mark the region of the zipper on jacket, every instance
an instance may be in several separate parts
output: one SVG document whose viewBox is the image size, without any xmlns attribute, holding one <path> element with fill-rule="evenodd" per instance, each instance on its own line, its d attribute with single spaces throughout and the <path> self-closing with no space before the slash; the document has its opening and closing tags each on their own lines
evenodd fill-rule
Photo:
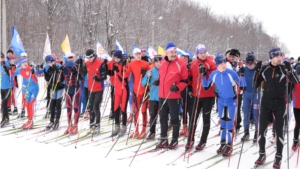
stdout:
<svg viewBox="0 0 300 169">
<path fill-rule="evenodd" d="M 164 91 L 165 87 L 164 89 L 165 79 L 167 75 L 168 71 L 168 67 L 169 68 L 171 62 L 169 62 L 169 64 L 167 68 L 166 73 L 164 78 L 163 91 L 165 97 L 165 89 Z"/>
</svg>

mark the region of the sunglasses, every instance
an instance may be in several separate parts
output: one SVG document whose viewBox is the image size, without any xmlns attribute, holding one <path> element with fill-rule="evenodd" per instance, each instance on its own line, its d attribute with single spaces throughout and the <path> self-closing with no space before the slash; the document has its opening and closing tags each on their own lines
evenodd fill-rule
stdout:
<svg viewBox="0 0 300 169">
<path fill-rule="evenodd" d="M 146 50 L 141 50 L 141 52 L 146 52 Z"/>
<path fill-rule="evenodd" d="M 73 59 L 73 56 L 69 57 L 67 58 L 69 59 Z"/>
<path fill-rule="evenodd" d="M 254 61 L 246 61 L 247 66 L 248 65 L 250 65 L 254 64 Z"/>
</svg>

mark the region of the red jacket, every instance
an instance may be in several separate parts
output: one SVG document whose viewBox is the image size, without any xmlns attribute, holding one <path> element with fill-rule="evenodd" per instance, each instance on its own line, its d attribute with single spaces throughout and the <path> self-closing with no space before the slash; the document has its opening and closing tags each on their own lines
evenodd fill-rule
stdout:
<svg viewBox="0 0 300 169">
<path fill-rule="evenodd" d="M 216 66 L 214 62 L 211 60 L 207 58 L 203 60 L 197 59 L 192 62 L 190 66 L 189 77 L 189 85 L 193 86 L 192 87 L 193 96 L 195 97 L 204 98 L 211 97 L 215 97 L 214 90 L 214 86 L 213 86 L 207 91 L 205 91 L 202 85 L 202 76 L 199 77 L 199 83 L 198 81 L 198 77 L 200 73 L 199 70 L 199 66 L 201 62 L 205 68 L 206 68 L 208 72 L 207 73 L 206 80 L 208 80 L 208 78 L 212 71 L 216 70 Z M 198 97 L 197 94 L 197 85 L 201 86 L 201 89 L 198 88 Z"/>
<path fill-rule="evenodd" d="M 88 90 L 94 92 L 103 91 L 104 85 L 103 86 L 103 81 L 101 82 L 94 81 L 93 77 L 95 74 L 99 77 L 97 78 L 101 78 L 100 75 L 100 69 L 102 62 L 100 59 L 96 58 L 95 59 L 93 62 L 87 61 L 86 64 L 87 71 L 88 77 Z M 92 88 L 93 80 L 94 82 L 93 90 Z"/>
<path fill-rule="evenodd" d="M 187 68 L 186 63 L 177 58 L 169 63 L 167 56 L 166 56 L 159 69 L 159 97 L 162 98 L 167 98 L 168 95 L 168 99 L 180 99 L 181 97 L 181 91 L 187 86 L 188 80 L 188 72 Z M 170 92 L 171 85 L 175 84 L 179 88 L 179 92 Z"/>
<path fill-rule="evenodd" d="M 113 71 L 113 67 L 114 61 L 112 60 L 107 63 L 108 67 L 109 72 L 110 71 Z M 114 76 L 111 76 L 110 74 L 110 78 L 111 86 L 114 86 Z"/>
<path fill-rule="evenodd" d="M 123 86 L 123 91 L 124 89 L 128 84 L 127 83 L 127 79 L 122 77 L 124 76 L 125 78 L 125 72 L 124 73 L 122 72 L 127 70 L 126 69 L 127 66 L 125 66 L 125 70 L 123 69 L 123 65 L 121 64 L 116 64 L 118 63 L 114 64 L 118 67 L 119 72 L 114 72 L 114 76 L 111 76 L 115 78 L 116 78 L 115 85 L 115 90 L 116 94 L 121 95 L 122 95 L 122 84 Z M 125 80 L 124 81 L 124 82 L 121 81 Z"/>
<path fill-rule="evenodd" d="M 128 70 L 127 68 L 125 78 L 129 77 L 129 76 L 132 71 L 133 79 L 133 87 L 134 93 L 138 94 L 139 95 L 143 95 L 145 91 L 145 86 L 144 88 L 141 84 L 141 78 L 142 80 L 141 73 L 141 69 L 144 68 L 146 72 L 147 71 L 149 70 L 149 63 L 142 60 L 135 60 L 131 62 L 130 63 L 128 66 Z M 138 92 L 140 93 L 137 93 Z"/>
<path fill-rule="evenodd" d="M 296 83 L 298 84 L 293 84 L 294 86 L 292 93 L 293 105 L 294 108 L 296 108 L 300 109 L 300 83 Z"/>
</svg>

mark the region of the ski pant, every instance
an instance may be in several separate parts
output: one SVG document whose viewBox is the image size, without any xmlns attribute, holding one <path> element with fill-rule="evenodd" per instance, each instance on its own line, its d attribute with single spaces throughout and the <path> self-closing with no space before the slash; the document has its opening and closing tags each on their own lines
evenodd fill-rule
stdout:
<svg viewBox="0 0 300 169">
<path fill-rule="evenodd" d="M 8 100 L 8 106 L 10 109 L 12 102 L 14 103 L 14 107 L 17 107 L 17 104 L 15 96 L 16 87 L 15 87 L 13 88 L 12 88 L 10 92 L 11 94 L 11 95 Z"/>
<path fill-rule="evenodd" d="M 283 98 L 268 98 L 263 96 L 261 102 L 260 114 L 259 125 L 259 132 L 258 141 L 260 149 L 261 152 L 265 152 L 265 146 L 267 129 L 269 118 L 272 113 L 275 118 L 276 122 L 275 126 L 275 132 L 277 148 L 277 153 L 282 154 L 283 145 L 284 143 L 283 132 L 284 118 L 286 118 L 285 112 L 286 106 L 285 99 Z"/>
<path fill-rule="evenodd" d="M 47 102 L 46 106 L 48 107 L 49 103 L 50 103 L 51 91 L 51 87 L 49 87 L 49 83 L 47 89 L 47 94 L 46 98 Z"/>
<path fill-rule="evenodd" d="M 249 130 L 250 118 L 249 116 L 252 115 L 252 117 L 255 123 L 255 130 L 258 130 L 258 123 L 259 107 L 260 97 L 260 93 L 254 93 L 253 98 L 252 97 L 252 93 L 246 92 L 244 92 L 243 103 L 244 121 L 243 120 L 244 130 Z M 252 108 L 250 108 L 251 104 L 252 101 Z M 250 111 L 251 109 L 251 113 Z"/>
<path fill-rule="evenodd" d="M 172 128 L 173 126 L 173 131 L 172 140 L 178 141 L 180 124 L 179 121 L 179 113 L 180 99 L 167 99 L 165 103 L 164 105 L 164 103 L 165 99 L 161 98 L 159 98 L 159 106 L 161 109 L 161 111 L 159 113 L 160 117 L 161 133 L 161 139 L 168 139 L 167 133 L 168 131 L 168 116 L 170 113 Z"/>
<path fill-rule="evenodd" d="M 129 90 L 128 86 L 124 86 L 124 88 L 122 90 L 122 94 L 120 95 L 116 93 L 114 96 L 114 111 L 115 123 L 116 125 L 120 125 L 120 110 L 122 113 L 122 125 L 125 126 L 126 126 L 127 120 L 127 105 L 129 97 Z"/>
<path fill-rule="evenodd" d="M 85 113 L 86 107 L 87 106 L 86 103 L 87 105 L 86 100 L 85 87 L 84 86 L 81 82 L 80 84 L 80 88 L 81 92 L 80 102 L 81 104 L 79 105 L 83 105 L 81 107 L 80 115 L 81 114 Z"/>
<path fill-rule="evenodd" d="M 73 86 L 69 86 L 69 89 L 66 88 L 66 92 L 68 89 L 68 93 L 66 93 L 66 103 L 67 111 L 68 123 L 69 125 L 72 124 L 72 107 L 74 111 L 74 124 L 77 125 L 78 123 L 80 112 L 81 103 L 80 105 L 81 90 L 78 90 L 78 87 Z M 74 100 L 74 105 L 73 103 Z"/>
<path fill-rule="evenodd" d="M 100 124 L 100 116 L 101 118 L 100 109 L 100 105 L 102 101 L 103 91 L 91 92 L 89 90 L 90 97 L 90 101 L 89 99 L 90 105 L 90 125 L 96 124 Z"/>
<path fill-rule="evenodd" d="M 130 113 L 133 113 L 133 100 L 132 102 L 133 94 L 133 86 L 129 86 L 129 92 L 130 90 L 129 95 L 129 101 L 128 104 L 129 102 Z"/>
<path fill-rule="evenodd" d="M 9 119 L 8 110 L 8 105 L 7 107 L 8 100 L 10 97 L 10 89 L 1 89 L 1 98 L 2 102 L 3 114 L 2 118 L 6 118 Z"/>
<path fill-rule="evenodd" d="M 52 96 L 52 98 L 49 103 L 50 104 L 49 108 L 50 114 L 51 115 L 50 118 L 50 122 L 52 122 L 54 123 L 55 114 L 56 115 L 56 119 L 60 119 L 61 114 L 62 100 L 64 89 L 59 90 L 55 91 L 54 92 Z"/>
<path fill-rule="evenodd" d="M 156 129 L 157 115 L 159 109 L 158 104 L 159 106 L 159 101 L 150 100 L 149 102 L 150 104 L 149 115 L 150 113 L 150 133 L 156 133 Z"/>
<path fill-rule="evenodd" d="M 198 101 L 198 105 L 194 105 L 190 107 L 194 107 L 195 110 L 191 111 L 193 112 L 192 115 L 189 125 L 189 133 L 188 142 L 192 140 L 193 141 L 194 141 L 195 129 L 196 131 L 198 119 L 202 108 L 203 126 L 202 134 L 200 142 L 206 143 L 210 128 L 210 124 L 211 112 L 213 106 L 215 102 L 215 98 L 214 97 L 204 98 L 199 98 L 193 97 L 191 102 L 197 104 L 197 99 Z M 196 108 L 197 106 L 197 110 Z"/>
<path fill-rule="evenodd" d="M 298 136 L 299 138 L 299 133 L 300 119 L 300 108 L 296 108 L 292 109 L 294 110 L 295 123 L 294 134 L 294 140 L 298 140 L 299 139 Z"/>
<path fill-rule="evenodd" d="M 88 100 L 89 98 L 89 93 L 88 88 L 85 87 L 84 90 L 85 88 L 84 92 L 86 96 L 85 98 L 86 100 L 86 104 L 87 108 L 90 108 L 90 101 Z M 84 113 L 85 113 L 85 112 L 84 111 Z"/>
<path fill-rule="evenodd" d="M 34 106 L 36 99 L 37 96 L 39 92 L 39 87 L 40 86 L 36 85 L 30 88 L 30 86 L 26 92 L 26 94 L 24 94 L 25 98 L 25 106 L 27 109 L 28 118 L 31 120 L 32 120 L 35 112 L 34 111 Z"/>
<path fill-rule="evenodd" d="M 191 109 L 189 109 L 190 105 L 192 108 L 191 104 L 192 106 L 191 100 L 193 99 L 189 96 L 191 95 L 188 95 L 187 86 L 184 93 L 183 91 L 181 95 L 182 97 L 182 111 L 183 109 L 182 113 L 183 111 L 182 118 L 183 116 L 182 121 L 184 126 L 185 125 L 190 124 L 191 120 Z M 189 118 L 189 124 L 188 121 L 188 116 Z"/>
<path fill-rule="evenodd" d="M 25 108 L 25 95 L 26 94 L 22 93 L 22 110 L 26 109 Z"/>
<path fill-rule="evenodd" d="M 241 94 L 238 95 L 238 99 L 237 114 L 236 124 L 235 128 L 238 129 L 242 126 L 240 125 L 242 120 L 241 117 L 241 106 L 243 98 L 243 95 Z"/>
<path fill-rule="evenodd" d="M 220 119 L 221 133 L 221 140 L 226 140 L 226 132 L 227 134 L 227 139 L 228 143 L 231 143 L 233 131 L 232 129 L 233 129 L 235 114 L 236 104 L 236 100 L 230 99 L 226 99 L 218 98 L 218 111 Z M 226 106 L 227 108 L 228 111 L 223 111 Z"/>
<path fill-rule="evenodd" d="M 134 106 L 134 123 L 136 127 L 138 127 L 138 123 L 139 113 L 140 107 L 141 109 L 143 120 L 143 127 L 146 127 L 148 120 L 147 111 L 146 113 L 147 109 L 147 106 L 148 100 L 143 100 L 143 95 L 136 95 L 134 92 L 133 94 L 133 98 L 132 98 Z M 179 106 L 178 108 L 177 112 L 179 110 Z M 144 101 L 143 103 L 141 102 Z"/>
<path fill-rule="evenodd" d="M 115 112 L 114 111 L 114 93 L 115 95 L 114 90 L 115 90 L 114 86 L 111 85 L 111 90 L 110 94 L 111 98 L 111 113 Z"/>
</svg>

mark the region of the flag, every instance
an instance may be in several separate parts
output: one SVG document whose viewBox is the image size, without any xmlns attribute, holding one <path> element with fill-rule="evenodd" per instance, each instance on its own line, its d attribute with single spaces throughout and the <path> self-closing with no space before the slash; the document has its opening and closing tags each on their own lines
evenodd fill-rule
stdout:
<svg viewBox="0 0 300 169">
<path fill-rule="evenodd" d="M 20 54 L 25 52 L 25 50 L 20 37 L 17 31 L 17 30 L 13 25 L 12 30 L 12 39 L 10 45 L 10 46 L 13 50 L 18 56 L 20 56 L 22 55 Z"/>
<path fill-rule="evenodd" d="M 116 41 L 116 50 L 121 50 L 122 52 L 122 54 L 124 54 L 124 50 L 117 40 Z"/>
<path fill-rule="evenodd" d="M 64 53 L 69 52 L 71 52 L 70 42 L 69 41 L 68 34 L 66 34 L 66 36 L 64 40 L 61 45 L 62 50 Z"/>
<path fill-rule="evenodd" d="M 51 46 L 49 38 L 48 33 L 46 33 L 46 39 L 45 43 L 43 56 L 46 57 L 44 56 L 51 55 Z"/>
<path fill-rule="evenodd" d="M 97 55 L 99 58 L 106 59 L 109 61 L 112 60 L 112 59 L 105 50 L 104 48 L 98 40 L 97 42 Z"/>
<path fill-rule="evenodd" d="M 186 49 L 185 48 L 185 52 L 188 53 L 190 59 L 194 58 L 193 57 L 193 54 Z"/>
<path fill-rule="evenodd" d="M 156 52 L 160 55 L 165 56 L 166 54 L 164 49 L 160 46 L 158 46 L 158 51 Z"/>
<path fill-rule="evenodd" d="M 148 50 L 147 50 L 149 55 L 152 60 L 156 54 L 157 56 L 157 52 L 153 49 L 155 48 L 152 48 L 149 44 L 148 46 Z"/>
<path fill-rule="evenodd" d="M 186 52 L 182 50 L 177 47 L 176 49 L 177 51 L 177 55 L 179 56 L 184 55 L 188 55 L 188 53 L 186 53 Z"/>
</svg>

